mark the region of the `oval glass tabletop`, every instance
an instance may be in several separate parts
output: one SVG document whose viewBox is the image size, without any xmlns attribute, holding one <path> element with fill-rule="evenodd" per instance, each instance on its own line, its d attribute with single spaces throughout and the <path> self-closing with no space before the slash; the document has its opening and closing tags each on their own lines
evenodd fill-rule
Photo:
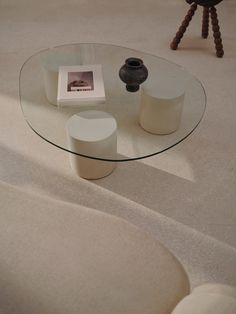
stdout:
<svg viewBox="0 0 236 314">
<path fill-rule="evenodd" d="M 71 153 L 100 160 L 115 161 L 126 161 L 144 158 L 158 154 L 174 146 L 189 136 L 198 125 L 204 114 L 206 103 L 206 96 L 202 83 L 181 67 L 162 58 L 145 53 L 122 47 L 104 44 L 72 44 L 59 46 L 41 51 L 30 57 L 23 65 L 20 74 L 20 100 L 23 113 L 28 124 L 40 137 L 59 148 Z M 135 92 L 129 92 L 119 76 L 119 71 L 126 59 L 131 57 L 140 58 L 148 69 L 148 77 L 142 86 L 149 85 L 158 91 L 158 86 L 163 86 L 169 89 L 179 85 L 184 86 L 185 93 L 180 125 L 176 131 L 166 135 L 158 135 L 147 132 L 140 126 L 139 117 L 141 99 L 140 92 L 141 88 Z M 66 125 L 69 118 L 75 114 L 87 110 L 105 111 L 113 116 L 117 123 L 117 154 L 115 158 L 105 158 L 97 153 L 85 154 L 81 151 L 71 149 L 68 144 Z M 80 66 L 82 65 L 101 65 L 105 94 L 105 103 L 99 103 L 87 102 L 77 106 L 65 105 L 57 105 L 58 77 L 59 66 Z"/>
</svg>

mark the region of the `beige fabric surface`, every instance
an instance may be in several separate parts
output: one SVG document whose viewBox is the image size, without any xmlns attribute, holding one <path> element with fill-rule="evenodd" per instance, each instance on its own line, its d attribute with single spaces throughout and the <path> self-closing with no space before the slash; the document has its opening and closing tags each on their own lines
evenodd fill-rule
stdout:
<svg viewBox="0 0 236 314">
<path fill-rule="evenodd" d="M 180 263 L 159 243 L 133 225 L 121 219 L 80 206 L 71 205 L 51 200 L 26 193 L 6 185 L 1 184 L 0 195 L 1 202 L 0 221 L 0 312 L 7 314 L 56 313 L 107 314 L 111 313 L 118 314 L 162 314 L 169 313 L 175 306 L 189 291 L 189 282 L 187 276 Z"/>
<path fill-rule="evenodd" d="M 198 9 L 184 37 L 179 50 L 171 52 L 169 45 L 188 8 L 186 1 L 172 0 L 129 0 L 125 1 L 105 0 L 94 1 L 66 0 L 1 0 L 0 18 L 0 181 L 25 191 L 78 206 L 85 206 L 122 218 L 146 231 L 163 244 L 181 261 L 188 273 L 192 287 L 208 282 L 236 285 L 236 172 L 236 149 L 235 142 L 236 126 L 235 122 L 236 112 L 235 100 L 236 96 L 235 82 L 236 78 L 236 41 L 235 24 L 236 4 L 234 0 L 225 0 L 217 6 L 223 40 L 225 55 L 222 60 L 215 57 L 214 44 L 211 30 L 207 41 L 200 38 L 202 14 Z M 57 45 L 73 42 L 96 42 L 111 43 L 136 49 L 166 58 L 185 67 L 189 72 L 199 78 L 206 90 L 208 100 L 207 107 L 203 120 L 193 134 L 181 144 L 162 154 L 149 159 L 118 164 L 116 170 L 109 176 L 103 179 L 91 182 L 76 177 L 70 168 L 67 154 L 45 142 L 32 132 L 24 120 L 19 103 L 19 89 L 18 82 L 20 68 L 27 58 L 40 50 Z M 5 203 L 14 198 L 14 193 L 7 195 L 1 194 L 1 202 Z M 11 252 L 5 252 L 0 259 L 7 259 Z"/>
</svg>

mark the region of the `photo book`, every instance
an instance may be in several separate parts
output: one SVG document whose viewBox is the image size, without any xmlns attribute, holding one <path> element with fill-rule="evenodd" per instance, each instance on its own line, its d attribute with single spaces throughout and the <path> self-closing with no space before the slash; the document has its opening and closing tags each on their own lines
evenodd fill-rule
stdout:
<svg viewBox="0 0 236 314">
<path fill-rule="evenodd" d="M 60 106 L 70 106 L 87 105 L 91 104 L 92 105 L 106 102 L 105 101 L 105 94 L 104 83 L 102 73 L 102 69 L 101 65 L 97 64 L 98 65 L 85 65 L 67 66 L 63 66 L 59 67 L 58 84 L 57 104 Z"/>
</svg>

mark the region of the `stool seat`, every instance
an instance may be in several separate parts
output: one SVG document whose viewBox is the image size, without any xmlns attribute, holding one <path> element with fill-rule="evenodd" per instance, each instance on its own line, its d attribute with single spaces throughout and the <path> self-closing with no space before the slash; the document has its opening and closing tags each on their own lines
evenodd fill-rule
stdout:
<svg viewBox="0 0 236 314">
<path fill-rule="evenodd" d="M 207 7 L 215 6 L 216 5 L 222 1 L 224 0 L 186 0 L 186 2 L 190 4 L 194 2 L 199 5 Z"/>
</svg>

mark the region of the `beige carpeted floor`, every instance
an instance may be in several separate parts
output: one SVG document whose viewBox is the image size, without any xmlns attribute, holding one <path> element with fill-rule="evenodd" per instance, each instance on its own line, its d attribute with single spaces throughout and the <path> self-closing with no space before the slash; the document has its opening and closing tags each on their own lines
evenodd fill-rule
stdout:
<svg viewBox="0 0 236 314">
<path fill-rule="evenodd" d="M 83 205 L 121 217 L 145 230 L 165 244 L 181 261 L 189 274 L 192 286 L 205 282 L 218 282 L 236 285 L 236 112 L 236 90 L 235 86 L 236 76 L 236 4 L 234 0 L 225 0 L 217 6 L 224 43 L 225 55 L 223 59 L 216 58 L 212 35 L 206 40 L 200 39 L 201 25 L 201 9 L 198 10 L 178 50 L 173 52 L 169 48 L 169 44 L 188 8 L 184 0 L 119 0 L 51 0 L 0 0 L 0 180 L 21 189 L 62 201 Z M 110 43 L 137 49 L 166 58 L 183 66 L 200 79 L 205 88 L 208 100 L 205 115 L 200 125 L 190 137 L 174 148 L 160 155 L 142 161 L 121 163 L 112 175 L 96 181 L 86 181 L 75 176 L 70 168 L 67 154 L 45 142 L 32 132 L 24 120 L 20 107 L 18 94 L 20 69 L 23 63 L 30 55 L 44 48 L 72 42 L 95 42 Z"/>
</svg>

